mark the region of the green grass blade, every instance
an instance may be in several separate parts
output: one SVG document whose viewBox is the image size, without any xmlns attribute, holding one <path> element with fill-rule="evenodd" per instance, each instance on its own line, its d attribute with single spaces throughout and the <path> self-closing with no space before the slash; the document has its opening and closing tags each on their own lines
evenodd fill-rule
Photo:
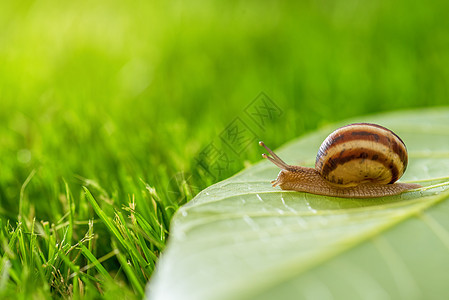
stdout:
<svg viewBox="0 0 449 300">
<path fill-rule="evenodd" d="M 88 200 L 91 205 L 96 213 L 108 229 L 124 248 L 126 248 L 126 243 L 119 231 L 113 223 L 100 207 L 90 192 L 86 187 L 83 187 L 84 190 Z"/>
<path fill-rule="evenodd" d="M 92 264 L 99 272 L 104 278 L 109 280 L 113 280 L 113 279 L 106 269 L 104 268 L 100 262 L 91 252 L 87 247 L 82 244 L 80 246 L 82 253 Z"/>
<path fill-rule="evenodd" d="M 74 218 L 75 208 L 75 204 L 73 200 L 73 196 L 71 195 L 70 190 L 68 184 L 64 179 L 64 183 L 65 189 L 66 194 L 65 195 L 68 202 L 69 208 L 69 225 L 67 239 L 68 244 L 72 244 L 72 239 L 74 228 Z"/>
<path fill-rule="evenodd" d="M 130 266 L 127 261 L 125 257 L 121 252 L 117 253 L 117 257 L 124 271 L 131 283 L 134 288 L 141 297 L 143 297 L 144 293 L 144 289 L 145 283 L 141 282 L 135 274 L 135 273 Z"/>
</svg>

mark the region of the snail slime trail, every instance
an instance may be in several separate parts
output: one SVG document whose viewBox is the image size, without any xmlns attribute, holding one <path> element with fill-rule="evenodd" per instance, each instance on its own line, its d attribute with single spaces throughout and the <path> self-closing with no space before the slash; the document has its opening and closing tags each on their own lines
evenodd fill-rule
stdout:
<svg viewBox="0 0 449 300">
<path fill-rule="evenodd" d="M 274 187 L 278 186 L 284 190 L 291 190 L 329 196 L 356 198 L 369 198 L 396 195 L 411 189 L 421 188 L 419 184 L 395 182 L 405 173 L 408 161 L 408 156 L 405 144 L 394 132 L 377 124 L 363 123 L 354 123 L 339 128 L 330 134 L 322 143 L 317 154 L 315 168 L 288 165 L 268 147 L 262 141 L 258 143 L 265 148 L 271 156 L 265 154 L 261 155 L 270 161 L 281 169 L 277 179 L 271 182 Z"/>
</svg>

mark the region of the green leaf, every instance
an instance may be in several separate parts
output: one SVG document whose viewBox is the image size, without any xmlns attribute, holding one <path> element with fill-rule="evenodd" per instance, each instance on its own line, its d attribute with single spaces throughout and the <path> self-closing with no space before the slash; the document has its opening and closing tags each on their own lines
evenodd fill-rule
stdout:
<svg viewBox="0 0 449 300">
<path fill-rule="evenodd" d="M 414 181 L 422 184 L 425 188 L 396 196 L 371 199 L 351 199 L 327 197 L 272 188 L 270 184 L 280 170 L 268 161 L 263 161 L 228 179 L 207 188 L 177 212 L 172 222 L 170 239 L 147 290 L 147 299 L 400 299 L 447 298 L 449 274 L 449 189 L 447 184 L 449 173 L 449 109 L 438 109 L 386 114 L 348 121 L 343 124 L 357 121 L 374 122 L 392 129 L 403 139 L 409 150 L 409 166 L 401 181 Z M 343 123 L 317 131 L 287 144 L 277 152 L 287 163 L 313 165 L 317 149 L 326 136 Z"/>
</svg>

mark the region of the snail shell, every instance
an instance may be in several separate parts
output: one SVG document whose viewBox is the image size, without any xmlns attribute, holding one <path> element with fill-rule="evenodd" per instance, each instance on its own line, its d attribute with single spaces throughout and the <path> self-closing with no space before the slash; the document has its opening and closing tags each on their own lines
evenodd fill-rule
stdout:
<svg viewBox="0 0 449 300">
<path fill-rule="evenodd" d="M 421 187 L 420 185 L 412 183 L 395 183 L 405 172 L 407 165 L 407 150 L 403 141 L 392 131 L 379 125 L 366 123 L 355 123 L 337 129 L 326 138 L 319 149 L 316 159 L 315 168 L 288 165 L 262 142 L 258 143 L 270 153 L 272 157 L 265 154 L 261 155 L 282 169 L 276 180 L 272 181 L 273 186 L 279 186 L 285 190 L 292 190 L 330 196 L 361 198 L 379 197 L 399 194 L 405 191 Z"/>
<path fill-rule="evenodd" d="M 325 179 L 331 183 L 341 186 L 354 186 L 363 183 L 369 183 L 390 184 L 395 182 L 402 176 L 406 169 L 408 160 L 407 151 L 405 144 L 397 135 L 387 128 L 375 124 L 361 123 L 356 123 L 345 126 L 338 129 L 331 133 L 324 141 L 319 149 L 317 154 L 315 168 L 321 175 Z"/>
</svg>

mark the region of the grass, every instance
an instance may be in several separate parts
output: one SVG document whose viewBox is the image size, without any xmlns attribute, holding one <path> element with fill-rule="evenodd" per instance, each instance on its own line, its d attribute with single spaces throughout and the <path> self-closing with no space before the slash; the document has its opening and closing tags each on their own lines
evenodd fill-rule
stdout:
<svg viewBox="0 0 449 300">
<path fill-rule="evenodd" d="M 238 151 L 220 139 L 237 118 L 249 127 L 255 140 L 262 139 L 274 148 L 290 139 L 327 123 L 367 113 L 447 104 L 449 67 L 447 3 L 369 2 L 338 1 L 331 4 L 305 0 L 299 3 L 219 1 L 185 3 L 181 2 L 111 1 L 60 3 L 48 0 L 1 1 L 0 10 L 0 298 L 36 299 L 45 298 L 140 298 L 169 237 L 169 223 L 178 207 L 191 200 L 198 191 L 260 159 L 260 149 L 255 141 Z M 244 112 L 260 92 L 265 92 L 282 112 L 281 116 L 270 118 L 261 126 Z M 220 159 L 202 155 L 215 148 Z"/>
</svg>

